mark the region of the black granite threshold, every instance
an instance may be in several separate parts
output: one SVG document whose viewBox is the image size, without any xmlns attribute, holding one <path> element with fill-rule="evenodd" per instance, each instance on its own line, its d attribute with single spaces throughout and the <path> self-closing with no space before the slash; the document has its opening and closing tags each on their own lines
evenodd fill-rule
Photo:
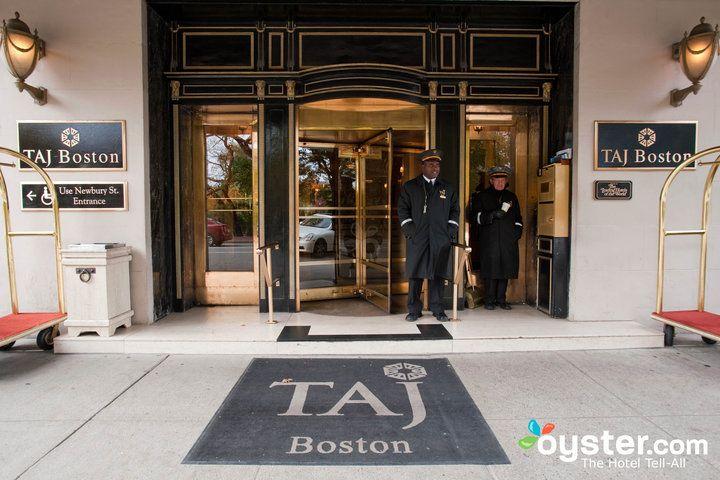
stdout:
<svg viewBox="0 0 720 480">
<path fill-rule="evenodd" d="M 334 342 L 338 341 L 383 341 L 428 340 L 452 340 L 452 336 L 442 324 L 416 324 L 419 331 L 417 334 L 347 334 L 325 335 L 309 335 L 311 326 L 284 326 L 276 341 L 281 342 L 314 341 Z"/>
</svg>

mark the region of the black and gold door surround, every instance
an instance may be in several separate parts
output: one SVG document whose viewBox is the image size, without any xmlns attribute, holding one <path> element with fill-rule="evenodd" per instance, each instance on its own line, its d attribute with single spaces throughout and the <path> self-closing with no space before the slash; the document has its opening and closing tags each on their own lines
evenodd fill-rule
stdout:
<svg viewBox="0 0 720 480">
<path fill-rule="evenodd" d="M 356 97 L 394 98 L 429 107 L 428 144 L 444 149 L 449 158 L 458 159 L 443 167 L 448 180 L 460 188 L 465 106 L 474 104 L 533 105 L 543 108 L 546 125 L 544 151 L 560 149 L 572 136 L 570 119 L 561 114 L 571 111 L 574 4 L 540 3 L 443 1 L 407 2 L 352 1 L 336 4 L 296 1 L 276 3 L 229 0 L 223 3 L 148 0 L 148 61 L 150 117 L 171 124 L 173 106 L 192 104 L 256 104 L 258 113 L 259 219 L 261 241 L 279 241 L 281 246 L 273 258 L 274 273 L 282 282 L 273 292 L 277 311 L 295 310 L 294 216 L 287 198 L 294 181 L 292 160 L 296 146 L 296 106 L 319 100 Z M 158 242 L 154 242 L 153 263 L 159 281 L 174 293 L 173 230 L 163 223 L 163 211 L 172 217 L 171 183 L 155 179 L 152 198 L 156 198 Z M 151 170 L 167 176 L 167 151 L 172 151 L 173 132 L 171 126 L 164 130 L 155 127 L 150 152 Z M 267 307 L 261 294 L 259 301 L 261 310 Z"/>
</svg>

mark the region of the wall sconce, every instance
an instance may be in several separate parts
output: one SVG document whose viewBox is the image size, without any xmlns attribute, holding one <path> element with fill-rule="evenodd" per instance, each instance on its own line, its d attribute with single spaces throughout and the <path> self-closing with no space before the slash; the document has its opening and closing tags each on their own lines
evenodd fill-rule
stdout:
<svg viewBox="0 0 720 480">
<path fill-rule="evenodd" d="M 718 41 L 720 36 L 717 24 L 714 29 L 710 24 L 705 22 L 705 17 L 701 17 L 699 24 L 694 27 L 689 34 L 685 32 L 684 37 L 681 41 L 673 45 L 673 58 L 681 63 L 682 70 L 686 76 L 693 84 L 683 89 L 675 89 L 671 91 L 671 105 L 677 107 L 681 105 L 683 101 L 690 93 L 697 94 L 701 87 L 700 81 L 704 78 L 711 66 L 715 56 L 719 54 Z"/>
<path fill-rule="evenodd" d="M 3 22 L 0 41 L 7 66 L 10 72 L 16 79 L 16 85 L 20 92 L 27 91 L 34 99 L 36 104 L 43 105 L 47 102 L 47 90 L 42 87 L 34 87 L 25 83 L 25 79 L 32 74 L 39 58 L 45 57 L 45 42 L 39 38 L 36 30 L 32 34 L 28 25 L 21 21 L 19 13 L 15 11 L 15 18 Z"/>
</svg>

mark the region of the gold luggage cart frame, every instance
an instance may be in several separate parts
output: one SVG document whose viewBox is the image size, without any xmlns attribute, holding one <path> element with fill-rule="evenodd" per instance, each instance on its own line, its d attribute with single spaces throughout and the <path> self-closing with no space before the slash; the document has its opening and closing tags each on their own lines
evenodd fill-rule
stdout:
<svg viewBox="0 0 720 480">
<path fill-rule="evenodd" d="M 63 283 L 61 264 L 61 237 L 58 200 L 55 185 L 45 171 L 25 155 L 11 149 L 0 147 L 0 154 L 8 155 L 19 160 L 18 164 L 0 161 L 0 201 L 2 205 L 3 219 L 3 232 L 5 240 L 10 293 L 12 313 L 0 317 L 0 350 L 9 350 L 18 339 L 37 332 L 37 343 L 40 348 L 46 350 L 51 350 L 60 325 L 66 318 Z M 13 237 L 48 236 L 53 237 L 54 243 L 58 306 L 57 312 L 37 312 L 23 313 L 19 311 L 15 262 L 13 247 Z M 27 165 L 40 175 L 45 184 L 52 199 L 51 209 L 53 218 L 53 230 L 43 231 L 15 231 L 11 229 L 10 204 L 5 178 L 1 170 L 6 167 L 17 168 L 22 164 Z"/>
<path fill-rule="evenodd" d="M 658 268 L 655 310 L 650 317 L 664 323 L 664 346 L 672 346 L 674 342 L 675 327 L 680 328 L 700 335 L 705 343 L 714 344 L 720 340 L 720 315 L 705 311 L 708 241 L 709 227 L 710 205 L 713 181 L 720 166 L 720 154 L 713 161 L 701 162 L 700 158 L 720 153 L 720 146 L 701 151 L 680 163 L 668 176 L 661 190 L 659 204 Z M 698 289 L 696 309 L 692 310 L 664 311 L 663 306 L 665 262 L 665 237 L 678 235 L 699 235 L 701 239 Z M 704 185 L 701 224 L 700 228 L 688 230 L 667 230 L 666 225 L 667 197 L 670 187 L 681 171 L 696 163 L 700 166 L 710 166 Z"/>
</svg>

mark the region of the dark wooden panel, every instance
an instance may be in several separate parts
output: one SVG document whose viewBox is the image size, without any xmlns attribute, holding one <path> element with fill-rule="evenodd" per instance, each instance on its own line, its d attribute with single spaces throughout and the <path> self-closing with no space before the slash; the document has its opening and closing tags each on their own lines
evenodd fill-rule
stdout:
<svg viewBox="0 0 720 480">
<path fill-rule="evenodd" d="M 282 69 L 284 61 L 284 34 L 281 32 L 271 32 L 268 37 L 269 49 L 269 58 L 268 67 L 271 69 Z"/>
<path fill-rule="evenodd" d="M 574 15 L 572 11 L 552 27 L 553 31 L 551 49 L 551 56 L 553 69 L 558 75 L 551 96 L 549 119 L 549 149 L 548 156 L 552 156 L 556 152 L 563 149 L 572 147 L 573 143 L 573 86 L 574 68 L 573 64 L 574 44 Z"/>
<path fill-rule="evenodd" d="M 441 170 L 440 177 L 451 184 L 456 191 L 460 196 L 459 183 L 460 168 L 459 155 L 460 131 L 460 114 L 459 105 L 455 103 L 441 104 L 439 103 L 436 108 L 436 147 L 442 150 L 444 154 Z M 452 308 L 452 284 L 445 287 L 443 297 L 443 303 L 446 308 Z M 458 304 L 460 310 L 465 303 L 461 299 Z M 460 197 L 458 201 L 463 201 Z"/>
<path fill-rule="evenodd" d="M 153 276 L 153 319 L 156 320 L 165 316 L 172 311 L 175 298 L 174 226 L 173 217 L 174 210 L 172 137 L 172 127 L 169 88 L 162 72 L 169 67 L 171 52 L 169 26 L 153 9 L 148 8 L 146 13 L 147 31 L 147 41 L 155 53 L 148 56 L 148 134 L 150 138 L 148 156 L 151 229 L 151 257 Z"/>
<path fill-rule="evenodd" d="M 440 39 L 441 49 L 440 47 L 441 54 L 440 63 L 441 69 L 455 69 L 455 39 L 454 34 L 441 34 Z"/>
<path fill-rule="evenodd" d="M 473 33 L 471 37 L 470 55 L 471 59 L 471 68 L 477 70 L 538 71 L 540 67 L 539 34 L 495 34 Z"/>
<path fill-rule="evenodd" d="M 289 262 L 292 253 L 289 235 L 289 211 L 288 194 L 291 190 L 290 186 L 289 169 L 289 147 L 288 143 L 289 127 L 289 106 L 285 103 L 268 103 L 265 108 L 264 139 L 265 150 L 264 155 L 264 200 L 265 243 L 278 241 L 281 249 L 272 251 L 272 260 L 273 276 L 280 279 L 280 286 L 273 288 L 274 300 L 274 307 L 276 311 L 289 311 L 294 310 L 294 301 L 290 301 L 289 294 L 289 283 L 290 279 Z M 260 301 L 260 311 L 267 311 L 267 299 Z"/>
<path fill-rule="evenodd" d="M 183 95 L 188 96 L 200 95 L 204 96 L 209 95 L 254 95 L 254 84 L 248 84 L 244 85 L 240 84 L 234 85 L 224 85 L 220 84 L 216 85 L 194 85 L 190 84 L 183 86 Z"/>
<path fill-rule="evenodd" d="M 353 33 L 327 32 L 300 32 L 300 68 L 305 68 L 339 64 L 369 63 L 394 65 L 419 68 L 424 68 L 425 50 L 425 33 L 411 33 L 357 32 Z"/>
<path fill-rule="evenodd" d="M 540 87 L 534 86 L 500 85 L 471 85 L 469 91 L 469 97 L 482 97 L 497 98 L 501 97 L 514 98 L 540 98 L 542 96 Z"/>
<path fill-rule="evenodd" d="M 183 32 L 183 69 L 252 69 L 254 65 L 254 37 L 252 32 Z"/>
</svg>

